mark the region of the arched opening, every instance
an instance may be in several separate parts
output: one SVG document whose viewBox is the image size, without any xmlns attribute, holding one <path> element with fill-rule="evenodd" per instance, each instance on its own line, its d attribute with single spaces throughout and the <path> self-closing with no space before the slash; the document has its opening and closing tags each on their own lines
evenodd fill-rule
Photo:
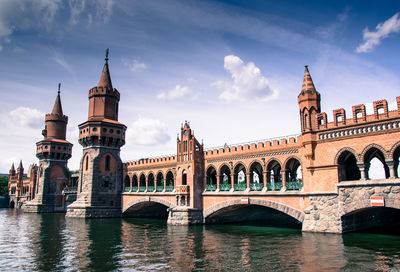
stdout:
<svg viewBox="0 0 400 272">
<path fill-rule="evenodd" d="M 143 202 L 135 205 L 126 210 L 123 214 L 124 217 L 143 218 L 154 218 L 167 220 L 168 216 L 168 209 L 169 207 L 160 203 L 151 201 L 145 201 Z"/>
<path fill-rule="evenodd" d="M 85 171 L 89 170 L 88 169 L 89 160 L 89 156 L 87 155 L 85 158 Z"/>
<path fill-rule="evenodd" d="M 15 204 L 14 200 L 11 200 L 9 206 L 9 208 L 14 209 L 15 208 Z"/>
<path fill-rule="evenodd" d="M 367 232 L 376 233 L 393 234 L 400 235 L 400 211 L 399 209 L 384 207 L 371 207 L 368 208 L 357 210 L 342 216 L 341 219 L 343 232 Z"/>
<path fill-rule="evenodd" d="M 253 191 L 261 191 L 263 187 L 263 170 L 261 164 L 258 162 L 254 162 L 250 167 L 250 190 Z"/>
<path fill-rule="evenodd" d="M 125 177 L 124 184 L 124 190 L 125 192 L 129 192 L 131 189 L 130 178 L 127 174 Z"/>
<path fill-rule="evenodd" d="M 296 158 L 292 158 L 287 161 L 285 169 L 286 177 L 286 190 L 300 190 L 302 187 L 302 181 L 303 183 L 302 176 L 301 164 Z"/>
<path fill-rule="evenodd" d="M 105 160 L 105 171 L 110 171 L 110 158 L 111 160 L 110 155 L 106 155 Z"/>
<path fill-rule="evenodd" d="M 246 181 L 246 169 L 243 164 L 239 163 L 239 164 L 235 166 L 234 171 L 234 190 L 237 191 L 245 191 L 247 186 Z"/>
<path fill-rule="evenodd" d="M 187 175 L 186 170 L 183 170 L 182 175 L 182 185 L 187 185 Z"/>
<path fill-rule="evenodd" d="M 172 172 L 170 171 L 168 171 L 166 177 L 166 181 L 167 183 L 166 188 L 166 192 L 172 192 L 174 189 L 174 176 Z"/>
<path fill-rule="evenodd" d="M 367 179 L 382 179 L 389 178 L 389 169 L 385 161 L 385 158 L 381 150 L 378 149 L 374 147 L 373 147 L 367 151 L 364 156 L 364 162 L 366 174 Z"/>
<path fill-rule="evenodd" d="M 267 207 L 259 205 L 233 205 L 225 208 L 221 209 L 210 215 L 205 218 L 205 222 L 209 224 L 230 224 L 251 225 L 255 226 L 276 227 L 290 228 L 301 229 L 302 223 L 296 219 L 280 211 Z"/>
<path fill-rule="evenodd" d="M 147 192 L 153 192 L 155 190 L 154 177 L 153 173 L 150 173 L 148 176 L 148 181 Z"/>
<path fill-rule="evenodd" d="M 357 161 L 355 156 L 352 152 L 346 150 L 346 151 L 342 152 L 339 157 L 338 160 L 338 175 L 339 181 L 355 180 L 359 180 L 361 177 L 360 171 L 357 165 Z"/>
<path fill-rule="evenodd" d="M 211 166 L 212 167 L 208 167 L 206 174 L 206 190 L 209 191 L 215 191 L 217 188 L 217 176 L 215 168 Z"/>
<path fill-rule="evenodd" d="M 160 192 L 164 191 L 164 178 L 162 173 L 160 171 L 157 175 L 156 182 L 156 192 Z"/>
<path fill-rule="evenodd" d="M 230 169 L 227 165 L 223 165 L 220 169 L 220 191 L 230 191 L 231 189 L 231 173 Z"/>
<path fill-rule="evenodd" d="M 280 163 L 276 160 L 272 160 L 268 163 L 267 168 L 267 190 L 281 190 L 282 186 L 281 167 Z"/>
<path fill-rule="evenodd" d="M 146 190 L 146 179 L 144 174 L 141 174 L 139 182 L 139 192 L 145 192 Z"/>
<path fill-rule="evenodd" d="M 400 146 L 398 146 L 393 153 L 393 161 L 394 165 L 395 175 L 398 179 L 400 176 L 400 165 L 399 161 L 400 155 Z"/>
<path fill-rule="evenodd" d="M 138 186 L 139 188 L 138 184 L 138 180 L 136 175 L 133 175 L 132 180 L 132 187 L 131 191 L 133 192 L 137 192 L 138 190 Z"/>
</svg>

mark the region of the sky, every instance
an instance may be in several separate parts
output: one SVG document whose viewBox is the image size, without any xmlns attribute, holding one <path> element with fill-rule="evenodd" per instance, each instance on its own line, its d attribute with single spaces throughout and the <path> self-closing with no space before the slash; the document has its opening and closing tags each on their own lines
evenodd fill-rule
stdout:
<svg viewBox="0 0 400 272">
<path fill-rule="evenodd" d="M 126 145 L 121 148 L 121 156 L 124 161 L 176 153 L 176 136 L 185 120 L 189 121 L 197 139 L 204 142 L 205 148 L 300 133 L 299 112 L 297 101 L 303 79 L 304 65 L 308 65 L 316 88 L 321 94 L 322 111 L 328 113 L 328 121 L 332 121 L 332 109 L 345 108 L 348 118 L 352 117 L 351 109 L 352 105 L 365 104 L 370 113 L 373 101 L 387 99 L 391 110 L 396 109 L 395 99 L 400 93 L 400 1 L 228 1 L 160 0 L 145 1 L 79 0 L 0 0 L 0 7 L 0 164 L 0 173 L 7 173 L 11 165 L 22 160 L 26 168 L 30 163 L 38 163 L 35 153 L 36 143 L 42 139 L 41 131 L 44 127 L 44 114 L 51 112 L 60 82 L 63 111 L 69 118 L 67 140 L 74 144 L 72 157 L 69 161 L 69 170 L 78 170 L 83 148 L 78 144 L 78 125 L 88 119 L 88 90 L 97 85 L 104 62 L 105 49 L 110 48 L 110 69 L 113 85 L 120 92 L 119 121 L 127 125 Z"/>
</svg>

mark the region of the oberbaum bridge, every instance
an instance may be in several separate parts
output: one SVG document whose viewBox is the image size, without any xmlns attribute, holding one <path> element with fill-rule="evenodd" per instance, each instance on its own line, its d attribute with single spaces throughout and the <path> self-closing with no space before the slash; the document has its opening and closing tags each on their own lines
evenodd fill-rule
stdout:
<svg viewBox="0 0 400 272">
<path fill-rule="evenodd" d="M 118 121 L 119 91 L 113 87 L 110 75 L 107 54 L 106 61 L 97 86 L 89 90 L 89 111 L 87 121 L 79 125 L 79 142 L 84 148 L 76 187 L 72 187 L 67 162 L 71 156 L 72 144 L 66 140 L 66 126 L 69 118 L 62 113 L 60 92 L 57 97 L 52 113 L 45 116 L 44 139 L 36 144 L 39 163 L 33 187 L 24 189 L 33 195 L 31 200 L 22 202 L 22 209 L 27 212 L 48 212 L 65 211 L 67 217 L 94 218 L 117 217 L 150 217 L 165 218 L 169 224 L 181 225 L 254 221 L 300 228 L 304 231 L 339 233 L 400 223 L 400 179 L 398 169 L 400 150 L 400 97 L 396 97 L 397 109 L 389 112 L 387 100 L 373 101 L 374 114 L 367 115 L 365 105 L 352 106 L 352 118 L 347 118 L 344 109 L 333 110 L 333 121 L 329 122 L 326 113 L 321 111 L 320 101 L 321 97 L 314 85 L 306 65 L 303 82 L 298 98 L 301 131 L 299 135 L 207 149 L 196 138 L 187 121 L 183 124 L 177 142 L 176 155 L 143 159 L 123 163 L 120 158 L 120 149 L 125 143 L 126 126 Z M 380 160 L 386 179 L 369 179 L 370 161 L 375 158 Z M 13 180 L 12 202 L 20 194 L 19 181 Z M 70 204 L 65 201 L 67 193 L 76 193 L 76 200 Z"/>
</svg>

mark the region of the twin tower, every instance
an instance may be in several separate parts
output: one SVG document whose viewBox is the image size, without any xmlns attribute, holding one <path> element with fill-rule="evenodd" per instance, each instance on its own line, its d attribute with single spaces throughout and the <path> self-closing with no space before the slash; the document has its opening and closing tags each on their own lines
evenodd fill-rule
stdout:
<svg viewBox="0 0 400 272">
<path fill-rule="evenodd" d="M 121 213 L 121 200 L 123 165 L 120 156 L 120 149 L 125 143 L 126 126 L 118 122 L 118 107 L 120 95 L 117 89 L 113 88 L 108 65 L 108 51 L 107 53 L 103 70 L 97 86 L 89 90 L 89 107 L 88 120 L 79 125 L 79 142 L 83 147 L 83 155 L 80 163 L 79 178 L 76 201 L 69 205 L 67 209 L 67 217 L 119 217 Z M 65 211 L 63 195 L 62 191 L 69 180 L 69 171 L 66 163 L 71 156 L 72 144 L 66 141 L 66 129 L 69 117 L 63 115 L 60 94 L 59 91 L 52 112 L 45 117 L 45 128 L 43 132 L 44 139 L 37 143 L 37 151 L 36 155 L 39 159 L 38 179 L 36 186 L 36 197 L 25 204 L 24 210 L 28 212 L 50 212 Z"/>
</svg>

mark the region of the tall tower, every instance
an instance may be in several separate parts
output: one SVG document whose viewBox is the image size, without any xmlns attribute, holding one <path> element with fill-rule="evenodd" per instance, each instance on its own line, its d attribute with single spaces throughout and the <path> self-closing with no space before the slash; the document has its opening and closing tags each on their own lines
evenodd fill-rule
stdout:
<svg viewBox="0 0 400 272">
<path fill-rule="evenodd" d="M 304 77 L 301 91 L 298 97 L 298 101 L 300 112 L 301 130 L 303 134 L 309 132 L 316 130 L 318 125 L 317 120 L 316 114 L 321 112 L 320 101 L 320 95 L 317 91 L 315 87 L 308 69 L 307 64 L 305 67 Z"/>
<path fill-rule="evenodd" d="M 68 121 L 68 117 L 63 114 L 60 93 L 60 88 L 61 84 L 59 84 L 57 96 L 51 113 L 45 115 L 45 129 L 41 131 L 44 139 L 37 143 L 36 155 L 39 160 L 38 172 L 34 199 L 26 203 L 23 211 L 30 212 L 52 212 L 65 211 L 63 192 L 64 187 L 68 184 L 69 178 L 69 170 L 67 165 L 68 161 L 71 157 L 72 149 L 72 144 L 66 140 L 66 130 Z"/>
<path fill-rule="evenodd" d="M 79 125 L 79 142 L 83 147 L 83 155 L 80 164 L 80 169 L 77 196 L 77 200 L 68 206 L 67 217 L 117 217 L 121 216 L 121 199 L 123 172 L 123 166 L 120 156 L 120 149 L 125 143 L 125 136 L 126 126 L 118 121 L 118 105 L 120 98 L 120 94 L 117 89 L 113 88 L 110 75 L 108 63 L 108 48 L 106 54 L 105 63 L 97 86 L 89 90 L 89 107 L 88 120 Z"/>
<path fill-rule="evenodd" d="M 177 200 L 176 198 L 177 207 L 169 211 L 169 216 L 168 220 L 169 224 L 195 224 L 202 223 L 202 193 L 204 190 L 203 186 L 204 164 L 204 158 L 203 145 L 199 143 L 195 137 L 193 132 L 190 127 L 189 123 L 185 120 L 185 124 L 181 126 L 180 140 L 178 134 L 177 143 L 177 149 L 176 194 Z"/>
<path fill-rule="evenodd" d="M 16 196 L 19 197 L 22 195 L 23 182 L 24 170 L 22 163 L 22 160 L 21 160 L 17 169 L 17 183 L 16 192 Z"/>
</svg>

